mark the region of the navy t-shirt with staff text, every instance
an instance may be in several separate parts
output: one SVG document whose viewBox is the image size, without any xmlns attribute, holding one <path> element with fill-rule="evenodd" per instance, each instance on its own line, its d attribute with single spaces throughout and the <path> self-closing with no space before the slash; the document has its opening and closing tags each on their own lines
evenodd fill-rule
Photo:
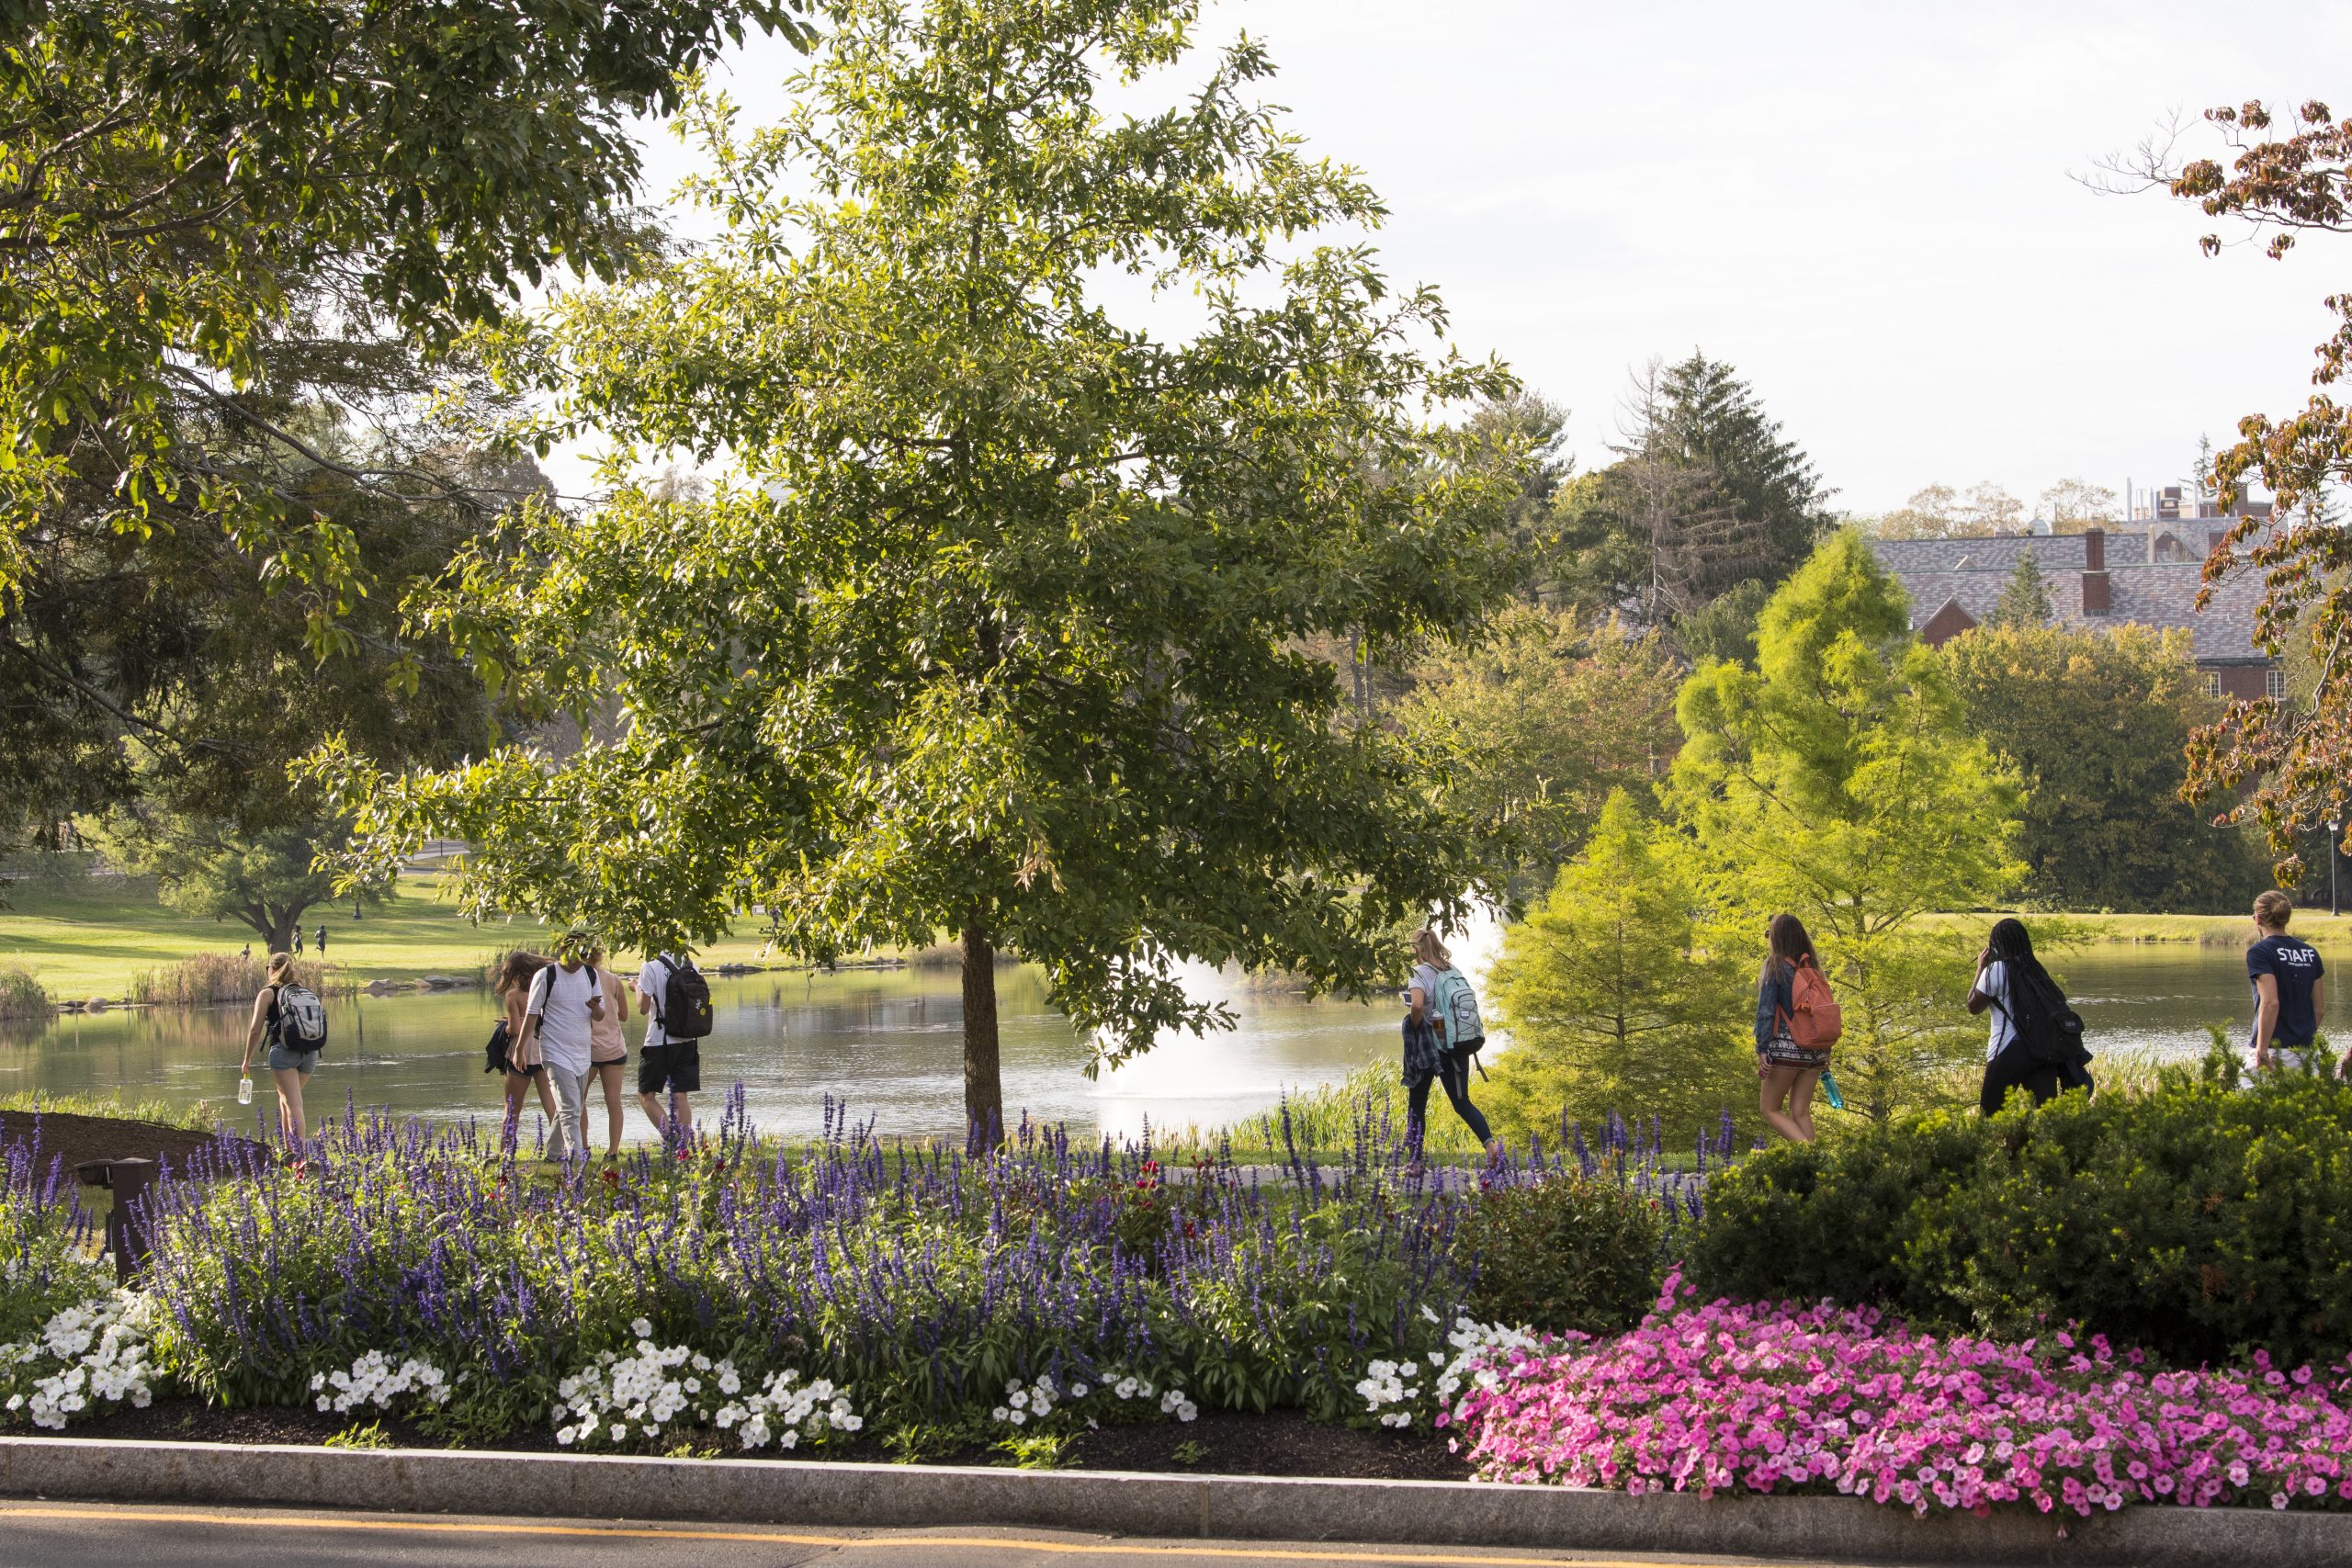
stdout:
<svg viewBox="0 0 2352 1568">
<path fill-rule="evenodd" d="M 2255 982 L 2255 1003 L 2258 1025 L 2261 1001 L 2258 978 L 2265 974 L 2273 976 L 2279 1003 L 2271 1043 L 2280 1047 L 2298 1048 L 2310 1045 L 2317 1030 L 2312 1003 L 2314 988 L 2324 969 L 2317 950 L 2298 938 L 2281 933 L 2264 937 L 2246 949 L 2246 965 L 2250 981 Z"/>
</svg>

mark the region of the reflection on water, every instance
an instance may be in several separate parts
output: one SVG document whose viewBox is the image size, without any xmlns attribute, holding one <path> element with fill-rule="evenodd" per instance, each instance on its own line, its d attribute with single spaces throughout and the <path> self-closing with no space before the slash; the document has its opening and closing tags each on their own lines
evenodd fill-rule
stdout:
<svg viewBox="0 0 2352 1568">
<path fill-rule="evenodd" d="M 1239 1027 L 1199 1039 L 1177 1034 L 1135 1063 L 1088 1081 L 1088 1043 L 1046 1005 L 1042 976 L 1029 969 L 1004 969 L 999 978 L 1003 1079 L 1009 1113 L 1127 1135 L 1152 1125 L 1220 1124 L 1271 1104 L 1284 1088 L 1326 1083 L 1397 1048 L 1395 1005 L 1307 1001 L 1200 969 L 1184 976 L 1193 996 L 1226 1000 Z M 703 1050 L 707 1085 L 744 1084 L 754 1122 L 787 1135 L 818 1132 L 828 1094 L 892 1134 L 952 1134 L 961 1121 L 960 984 L 952 968 L 715 979 L 718 1031 Z M 220 1104 L 231 1113 L 247 1011 L 226 1007 L 68 1016 L 0 1040 L 0 1093 L 33 1089 Z M 357 1103 L 439 1119 L 490 1113 L 498 1106 L 499 1080 L 481 1072 L 482 1045 L 497 1013 L 486 991 L 332 999 L 330 1049 L 312 1083 L 314 1109 Z M 2251 1014 L 2242 960 L 2233 949 L 2099 947 L 2067 955 L 2055 966 L 2084 1016 L 2097 1051 L 2202 1052 L 2209 1021 L 2244 1038 Z M 2331 953 L 2329 1012 L 2340 1034 L 2352 1028 L 2352 953 Z M 1481 931 L 1457 946 L 1465 968 L 1482 976 L 1493 933 Z M 644 1136 L 643 1120 L 632 1111 L 632 1136 Z"/>
</svg>

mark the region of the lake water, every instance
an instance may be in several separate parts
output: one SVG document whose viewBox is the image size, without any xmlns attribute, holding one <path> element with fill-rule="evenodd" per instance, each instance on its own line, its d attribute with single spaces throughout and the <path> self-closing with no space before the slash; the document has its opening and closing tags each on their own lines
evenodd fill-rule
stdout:
<svg viewBox="0 0 2352 1568">
<path fill-rule="evenodd" d="M 1127 1136 L 1153 1126 L 1218 1125 L 1268 1106 L 1287 1088 L 1327 1083 L 1397 1049 L 1396 1009 L 1306 999 L 1204 972 L 1186 976 L 1194 996 L 1223 998 L 1240 1019 L 1233 1032 L 1170 1038 L 1136 1063 L 1091 1081 L 1082 1075 L 1088 1044 L 1046 1004 L 1042 976 L 1029 969 L 1003 969 L 998 977 L 1007 1112 Z M 793 1136 L 820 1130 L 827 1094 L 893 1134 L 946 1134 L 961 1125 L 960 983 L 954 969 L 905 969 L 714 979 L 718 1028 L 704 1047 L 704 1082 L 714 1090 L 741 1080 L 755 1122 Z M 248 1013 L 238 1008 L 74 1014 L 0 1038 L 0 1091 L 107 1092 L 180 1104 L 220 1101 L 235 1120 L 235 1070 Z M 487 991 L 333 998 L 330 1047 L 311 1090 L 313 1109 L 340 1108 L 345 1099 L 432 1119 L 495 1114 L 500 1081 L 481 1072 L 482 1044 L 497 1014 Z M 2087 948 L 2056 964 L 2100 1052 L 2201 1053 L 2208 1021 L 2222 1021 L 2242 1039 L 2252 1016 L 2241 958 L 2234 949 L 2156 946 Z M 2352 952 L 2331 952 L 2329 1013 L 2340 1034 L 2352 1021 Z M 632 1109 L 630 1136 L 648 1135 L 642 1117 Z"/>
</svg>

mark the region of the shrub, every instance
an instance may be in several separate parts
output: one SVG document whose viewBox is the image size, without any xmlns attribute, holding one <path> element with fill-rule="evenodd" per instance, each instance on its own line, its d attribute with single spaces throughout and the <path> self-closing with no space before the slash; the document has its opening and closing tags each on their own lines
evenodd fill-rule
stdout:
<svg viewBox="0 0 2352 1568">
<path fill-rule="evenodd" d="M 1867 1130 L 1836 1145 L 1765 1150 L 1715 1180 L 1688 1259 L 1692 1281 L 1711 1295 L 1882 1303 L 1915 1319 L 2025 1337 L 2070 1321 L 2186 1363 L 2261 1348 L 2282 1359 L 2331 1356 L 2352 1347 L 2352 1086 L 2313 1075 L 2281 1076 L 2240 1091 L 2233 1060 L 2217 1054 L 2201 1068 L 2165 1068 L 2147 1094 L 2128 1098 L 2066 1096 L 2041 1109 L 2019 1104 L 1991 1120 L 1942 1112 Z"/>
<path fill-rule="evenodd" d="M 34 976 L 21 964 L 0 964 L 0 1018 L 44 1018 L 51 1010 L 51 1000 L 45 988 Z"/>
<path fill-rule="evenodd" d="M 1620 1331 L 1638 1322 L 1658 1288 L 1666 1228 L 1659 1198 L 1614 1181 L 1572 1175 L 1524 1185 L 1492 1187 L 1482 1194 L 1454 1235 L 1456 1261 L 1473 1280 L 1468 1301 L 1472 1314 L 1481 1322 L 1521 1325 L 1543 1331 L 1596 1334 Z"/>
</svg>

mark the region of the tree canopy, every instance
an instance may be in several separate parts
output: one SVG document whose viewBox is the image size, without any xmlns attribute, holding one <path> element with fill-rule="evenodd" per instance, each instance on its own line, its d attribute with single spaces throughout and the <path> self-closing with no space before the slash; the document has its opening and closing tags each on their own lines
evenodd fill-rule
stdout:
<svg viewBox="0 0 2352 1568">
<path fill-rule="evenodd" d="M 1183 0 L 946 0 L 920 8 L 858 0 L 837 6 L 781 125 L 743 137 L 724 100 L 697 93 L 687 114 L 714 171 L 693 194 L 729 221 L 719 240 L 627 287 L 570 295 L 503 365 L 571 389 L 541 436 L 595 425 L 624 449 L 726 457 L 707 502 L 629 483 L 578 524 L 535 512 L 461 559 L 447 589 L 418 607 L 528 711 L 609 693 L 622 722 L 565 761 L 511 747 L 464 769 L 392 778 L 321 760 L 387 853 L 425 832 L 467 838 L 465 902 L 590 924 L 618 947 L 707 939 L 748 908 L 766 909 L 780 946 L 813 957 L 959 932 L 964 948 L 967 1111 L 980 1132 L 1000 1124 L 992 958 L 1002 948 L 1046 967 L 1055 1000 L 1115 1060 L 1170 1029 L 1220 1021 L 1176 983 L 1177 960 L 1280 966 L 1357 994 L 1397 971 L 1399 924 L 1454 913 L 1495 871 L 1491 828 L 1448 806 L 1444 759 L 1419 738 L 1345 722 L 1338 670 L 1306 646 L 1318 637 L 1404 651 L 1475 626 L 1510 584 L 1501 524 L 1523 479 L 1442 412 L 1513 390 L 1503 370 L 1446 351 L 1435 294 L 1391 288 L 1363 247 L 1312 243 L 1317 229 L 1376 223 L 1382 208 L 1352 171 L 1313 158 L 1251 95 L 1272 67 L 1255 41 L 1233 43 L 1182 106 L 1114 120 L 1099 102 L 1106 75 L 1129 83 L 1182 62 L 1197 6 Z M 1198 300 L 1197 329 L 1176 339 L 1106 303 L 1105 271 Z"/>
<path fill-rule="evenodd" d="M 436 353 L 469 326 L 500 319 L 519 288 L 569 269 L 610 275 L 641 246 L 631 116 L 676 103 L 678 78 L 749 25 L 797 28 L 788 3 L 598 5 L 579 0 L 492 0 L 458 7 L 328 5 L 308 0 L 0 0 L 0 842 L 31 821 L 118 806 L 139 779 L 257 769 L 287 746 L 216 725 L 255 716 L 251 704 L 212 699 L 249 682 L 267 704 L 302 678 L 280 662 L 289 622 L 328 684 L 364 671 L 390 717 L 417 716 L 384 690 L 432 684 L 431 652 L 387 636 L 419 532 L 477 525 L 516 499 L 512 464 L 490 464 L 419 418 Z M 118 750 L 127 736 L 154 754 L 154 768 L 132 769 Z M 370 716 L 358 704 L 332 717 L 359 731 Z M 438 515 L 414 526 L 390 515 L 421 507 Z M 428 572 L 447 563 L 447 547 L 421 552 Z M 388 759 L 433 753 L 424 742 L 384 752 Z"/>
<path fill-rule="evenodd" d="M 2204 694 L 2187 634 L 2124 625 L 2086 631 L 2022 621 L 1968 631 L 1940 649 L 1970 728 L 2016 767 L 2025 785 L 2018 852 L 2030 869 L 2022 891 L 2037 902 L 2060 909 L 2233 911 L 2268 883 L 2267 870 L 2245 831 L 2212 827 L 2181 798 L 2188 738 L 2222 705 Z"/>
</svg>

